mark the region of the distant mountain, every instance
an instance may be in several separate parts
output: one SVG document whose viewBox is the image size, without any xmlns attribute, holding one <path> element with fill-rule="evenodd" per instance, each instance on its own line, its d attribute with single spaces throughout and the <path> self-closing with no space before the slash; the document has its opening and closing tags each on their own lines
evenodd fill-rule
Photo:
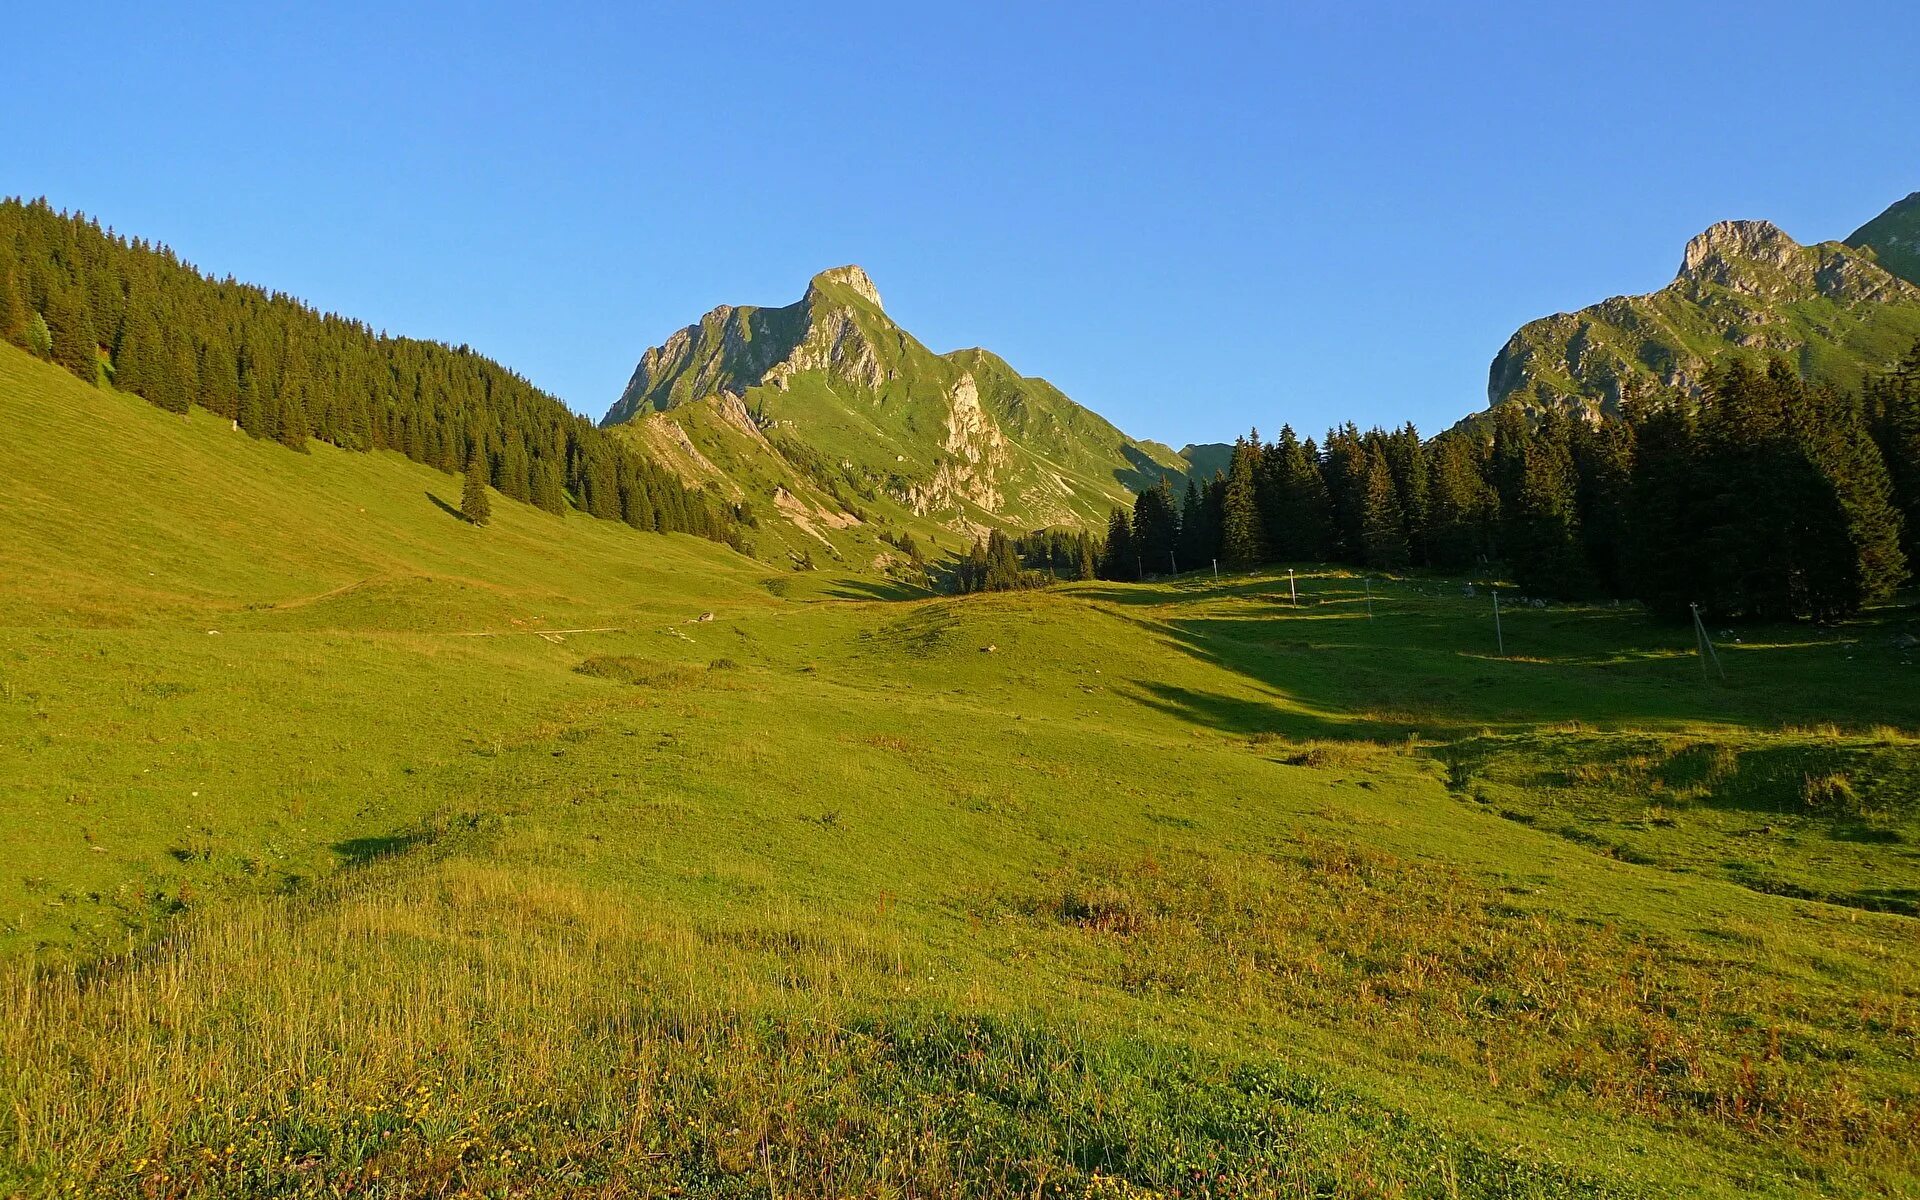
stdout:
<svg viewBox="0 0 1920 1200">
<path fill-rule="evenodd" d="M 1847 238 L 1846 244 L 1855 248 L 1872 249 L 1881 267 L 1911 283 L 1920 284 L 1920 192 L 1915 192 L 1895 204 Z"/>
<path fill-rule="evenodd" d="M 625 391 L 601 422 L 638 438 L 687 477 L 771 511 L 837 551 L 865 553 L 846 544 L 863 525 L 952 532 L 960 543 L 996 526 L 1016 532 L 1056 525 L 1098 527 L 1110 510 L 1165 475 L 1184 477 L 1189 464 L 1168 447 L 1131 438 L 1042 379 L 1026 377 L 985 349 L 933 352 L 888 317 L 875 284 L 858 265 L 816 274 L 800 301 L 781 308 L 720 306 L 643 354 Z"/>
<path fill-rule="evenodd" d="M 1209 480 L 1217 473 L 1225 473 L 1230 466 L 1234 447 L 1232 443 L 1187 444 L 1179 452 L 1180 457 L 1189 464 L 1189 476 L 1201 480 Z"/>
<path fill-rule="evenodd" d="M 1514 334 L 1491 363 L 1488 390 L 1490 406 L 1515 401 L 1531 405 L 1617 406 L 1623 390 L 1651 386 L 1697 391 L 1709 364 L 1731 352 L 1786 356 L 1809 378 L 1852 389 L 1869 373 L 1889 367 L 1920 338 L 1920 286 L 1913 281 L 1920 240 L 1920 197 L 1908 197 L 1847 241 L 1803 246 L 1766 221 L 1724 221 L 1690 240 L 1674 282 L 1652 294 L 1610 299 L 1573 313 L 1562 313 L 1531 322 Z"/>
</svg>

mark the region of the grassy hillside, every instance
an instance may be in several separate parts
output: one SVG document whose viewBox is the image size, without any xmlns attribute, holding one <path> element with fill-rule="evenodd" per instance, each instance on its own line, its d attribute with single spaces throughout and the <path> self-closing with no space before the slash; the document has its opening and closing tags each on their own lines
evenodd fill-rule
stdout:
<svg viewBox="0 0 1920 1200">
<path fill-rule="evenodd" d="M 1483 588 L 1304 571 L 1298 608 L 1278 575 L 886 603 L 846 576 L 765 571 L 713 545 L 549 516 L 496 498 L 495 526 L 473 530 L 444 513 L 458 481 L 382 455 L 321 464 L 72 381 L 10 353 L 0 365 L 0 576 L 0 1062 L 0 1194 L 120 1195 L 1897 1196 L 1920 1183 L 1919 815 L 1912 775 L 1920 708 L 1902 608 L 1835 630 L 1749 631 L 1722 646 L 1727 681 L 1704 680 L 1687 634 L 1614 607 L 1510 610 L 1497 657 Z"/>
<path fill-rule="evenodd" d="M 1845 239 L 1848 246 L 1872 248 L 1880 265 L 1890 272 L 1912 283 L 1920 284 L 1920 192 L 1916 192 L 1897 202 Z"/>
</svg>

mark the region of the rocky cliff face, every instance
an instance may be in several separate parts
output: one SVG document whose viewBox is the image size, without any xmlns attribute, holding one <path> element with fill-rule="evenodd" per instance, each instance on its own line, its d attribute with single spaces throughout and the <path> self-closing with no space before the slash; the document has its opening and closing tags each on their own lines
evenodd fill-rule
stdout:
<svg viewBox="0 0 1920 1200">
<path fill-rule="evenodd" d="M 1133 491 L 1187 466 L 1166 447 L 1135 441 L 1042 381 L 1022 376 L 982 349 L 936 355 L 892 321 L 871 278 L 857 265 L 816 274 L 800 301 L 778 309 L 721 306 L 643 354 L 625 390 L 602 425 L 664 420 L 678 421 L 694 452 L 678 456 L 692 466 L 724 460 L 719 447 L 701 445 L 726 429 L 760 438 L 770 456 L 785 456 L 814 474 L 835 472 L 844 486 L 917 519 L 970 536 L 992 526 L 1023 530 L 1053 524 L 1099 525 L 1114 504 L 1129 504 Z M 791 473 L 748 464 L 744 471 L 797 488 Z M 727 434 L 736 462 L 742 442 Z"/>
<path fill-rule="evenodd" d="M 1832 242 L 1804 247 L 1767 221 L 1721 221 L 1688 242 L 1676 278 L 1663 290 L 1643 296 L 1615 297 L 1588 308 L 1533 321 L 1514 334 L 1490 365 L 1488 402 L 1615 408 L 1627 392 L 1657 388 L 1697 393 L 1709 365 L 1729 352 L 1787 356 L 1810 376 L 1843 387 L 1856 386 L 1863 375 L 1893 361 L 1920 336 L 1920 287 L 1885 270 L 1873 249 Z"/>
</svg>

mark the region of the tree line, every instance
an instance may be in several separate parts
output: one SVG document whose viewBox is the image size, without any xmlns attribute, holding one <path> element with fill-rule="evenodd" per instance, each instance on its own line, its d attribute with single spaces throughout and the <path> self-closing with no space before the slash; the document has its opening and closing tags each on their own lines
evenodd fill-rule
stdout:
<svg viewBox="0 0 1920 1200">
<path fill-rule="evenodd" d="M 1809 384 L 1782 360 L 1760 368 L 1733 356 L 1710 371 L 1701 396 L 1667 392 L 1625 398 L 1618 413 L 1575 414 L 1549 405 L 1537 416 L 1515 403 L 1428 440 L 1414 426 L 1361 432 L 1352 423 L 1303 442 L 1289 426 L 1269 443 L 1255 431 L 1237 441 L 1228 468 L 1209 481 L 1188 480 L 1178 493 L 1168 477 L 1113 513 L 1095 565 L 1100 578 L 1124 581 L 1209 567 L 1247 569 L 1278 562 L 1327 561 L 1390 572 L 1415 567 L 1458 572 L 1499 563 L 1521 589 L 1538 596 L 1632 598 L 1663 614 L 1683 616 L 1694 603 L 1716 619 L 1828 620 L 1846 616 L 1899 588 L 1920 551 L 1920 344 L 1895 369 L 1876 378 L 1856 397 Z"/>
<path fill-rule="evenodd" d="M 692 490 L 629 444 L 580 417 L 520 376 L 463 346 L 387 336 L 358 321 L 318 311 L 288 295 L 203 274 L 163 245 L 123 237 L 78 213 L 57 212 L 45 201 L 0 200 L 0 338 L 57 364 L 91 386 L 105 380 L 170 412 L 185 414 L 196 405 L 248 434 L 302 452 L 311 438 L 351 451 L 391 450 L 453 475 L 470 470 L 507 497 L 559 514 L 572 509 L 642 529 L 691 533 L 743 548 L 748 515 L 707 492 Z"/>
</svg>

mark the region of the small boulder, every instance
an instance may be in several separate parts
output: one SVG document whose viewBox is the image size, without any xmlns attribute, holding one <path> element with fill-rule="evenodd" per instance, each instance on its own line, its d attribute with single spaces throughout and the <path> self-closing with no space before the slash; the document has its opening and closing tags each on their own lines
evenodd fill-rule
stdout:
<svg viewBox="0 0 1920 1200">
<path fill-rule="evenodd" d="M 992 653 L 997 650 L 997 646 L 994 644 L 989 644 L 981 648 L 981 653 Z"/>
</svg>

